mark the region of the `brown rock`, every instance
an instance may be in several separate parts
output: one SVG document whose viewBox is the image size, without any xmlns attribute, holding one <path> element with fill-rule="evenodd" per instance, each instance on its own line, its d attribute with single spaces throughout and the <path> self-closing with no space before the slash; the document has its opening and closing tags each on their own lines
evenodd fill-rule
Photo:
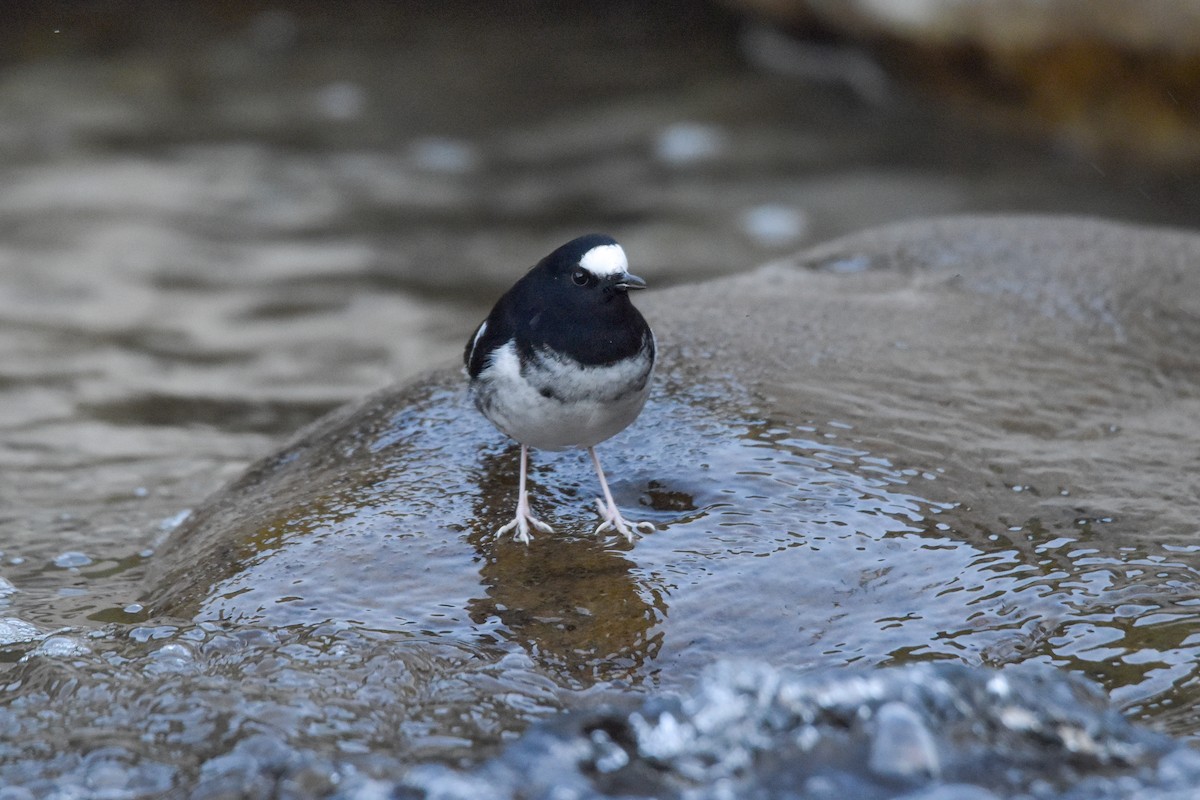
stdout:
<svg viewBox="0 0 1200 800">
<path fill-rule="evenodd" d="M 889 2 L 866 0 L 727 0 L 730 5 L 763 14 L 801 31 L 819 28 L 867 45 L 886 65 L 976 115 L 983 114 L 994 122 L 1047 135 L 1095 155 L 1130 155 L 1165 166 L 1200 166 L 1200 3 L 1193 0 L 1052 0 L 1045 2 L 998 0 L 929 0 Z"/>
</svg>

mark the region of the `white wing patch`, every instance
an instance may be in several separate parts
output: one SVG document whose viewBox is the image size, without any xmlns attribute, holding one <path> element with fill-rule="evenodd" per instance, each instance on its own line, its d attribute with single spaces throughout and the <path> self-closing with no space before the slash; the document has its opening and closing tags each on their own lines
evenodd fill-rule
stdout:
<svg viewBox="0 0 1200 800">
<path fill-rule="evenodd" d="M 580 261 L 580 266 L 595 276 L 599 278 L 626 273 L 628 269 L 627 257 L 621 246 L 617 244 L 609 244 L 595 247 L 584 254 Z"/>
<path fill-rule="evenodd" d="M 467 360 L 468 364 L 474 360 L 474 353 L 479 341 L 486 331 L 487 325 L 487 320 L 481 323 L 474 336 L 471 344 L 470 353 Z"/>
</svg>

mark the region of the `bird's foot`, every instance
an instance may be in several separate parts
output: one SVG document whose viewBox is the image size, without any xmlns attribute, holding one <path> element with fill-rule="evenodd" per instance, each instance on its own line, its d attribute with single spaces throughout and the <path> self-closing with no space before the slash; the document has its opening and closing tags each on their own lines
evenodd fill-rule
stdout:
<svg viewBox="0 0 1200 800">
<path fill-rule="evenodd" d="M 646 533 L 653 533 L 656 529 L 653 523 L 643 521 L 630 524 L 624 519 L 614 504 L 609 505 L 599 498 L 596 498 L 596 506 L 598 513 L 602 520 L 595 530 L 593 535 L 598 535 L 608 529 L 612 529 L 623 535 L 628 542 L 633 542 L 633 535 L 630 528 Z"/>
<path fill-rule="evenodd" d="M 514 519 L 497 530 L 496 539 L 500 538 L 510 531 L 516 530 L 514 537 L 515 541 L 528 545 L 533 538 L 530 532 L 530 526 L 543 533 L 552 533 L 553 529 L 550 525 L 536 518 L 526 509 L 519 509 Z"/>
</svg>

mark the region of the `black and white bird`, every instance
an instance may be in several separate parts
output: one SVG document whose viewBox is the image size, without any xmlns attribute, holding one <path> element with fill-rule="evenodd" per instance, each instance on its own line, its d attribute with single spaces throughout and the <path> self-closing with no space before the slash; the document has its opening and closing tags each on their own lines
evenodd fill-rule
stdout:
<svg viewBox="0 0 1200 800">
<path fill-rule="evenodd" d="M 631 529 L 614 502 L 594 446 L 627 428 L 641 412 L 648 394 L 657 349 L 652 331 L 628 297 L 628 290 L 645 288 L 644 280 L 629 273 L 625 250 L 610 236 L 593 234 L 573 239 L 546 256 L 501 297 L 465 347 L 464 360 L 470 379 L 470 393 L 479 411 L 499 429 L 521 445 L 519 492 L 515 518 L 497 531 L 497 537 L 515 529 L 517 541 L 530 542 L 530 528 L 551 533 L 552 527 L 532 515 L 526 487 L 528 449 L 562 450 L 574 447 L 586 449 L 594 464 L 604 497 L 595 501 L 602 520 L 594 533 L 613 528 L 632 542 Z M 650 523 L 639 523 L 632 527 L 654 529 Z"/>
</svg>

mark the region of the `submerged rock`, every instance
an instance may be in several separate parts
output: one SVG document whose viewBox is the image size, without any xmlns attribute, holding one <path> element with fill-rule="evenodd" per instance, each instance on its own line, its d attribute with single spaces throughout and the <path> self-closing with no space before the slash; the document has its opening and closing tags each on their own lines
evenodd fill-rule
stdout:
<svg viewBox="0 0 1200 800">
<path fill-rule="evenodd" d="M 532 729 L 499 756 L 470 772 L 431 766 L 414 769 L 405 779 L 401 796 L 439 799 L 556 797 L 759 798 L 880 800 L 903 797 L 912 800 L 979 800 L 1015 796 L 1086 800 L 1137 797 L 1141 800 L 1184 800 L 1200 781 L 1200 754 L 1165 736 L 1131 725 L 1087 682 L 1047 667 L 1026 666 L 997 671 L 940 663 L 873 671 L 846 671 L 804 676 L 754 662 L 727 662 L 710 669 L 693 689 L 679 698 L 650 698 L 632 712 L 612 709 L 572 713 Z"/>
</svg>

